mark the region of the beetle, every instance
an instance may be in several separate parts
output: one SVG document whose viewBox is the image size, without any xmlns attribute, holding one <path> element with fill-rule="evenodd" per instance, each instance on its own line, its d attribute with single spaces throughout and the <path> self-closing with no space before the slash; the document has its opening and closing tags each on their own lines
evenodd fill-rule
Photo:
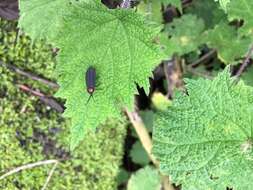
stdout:
<svg viewBox="0 0 253 190">
<path fill-rule="evenodd" d="M 90 96 L 87 101 L 87 104 L 92 96 L 93 99 L 93 93 L 95 92 L 96 80 L 96 71 L 94 67 L 91 66 L 87 69 L 86 74 L 86 85 L 87 91 L 90 95 Z"/>
</svg>

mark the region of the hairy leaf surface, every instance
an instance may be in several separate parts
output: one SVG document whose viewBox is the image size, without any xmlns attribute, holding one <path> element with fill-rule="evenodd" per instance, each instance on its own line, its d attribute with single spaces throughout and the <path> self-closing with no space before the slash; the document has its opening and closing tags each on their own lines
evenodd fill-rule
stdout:
<svg viewBox="0 0 253 190">
<path fill-rule="evenodd" d="M 61 26 L 63 18 L 64 11 L 68 11 L 68 8 L 70 1 L 62 0 L 42 0 L 44 1 L 38 0 L 20 0 L 19 3 L 19 7 L 21 14 L 19 21 L 19 27 L 22 29 L 34 39 L 39 38 L 47 38 L 51 40 L 55 38 Z"/>
<path fill-rule="evenodd" d="M 95 128 L 109 117 L 119 117 L 121 109 L 125 106 L 132 109 L 134 95 L 136 93 L 135 81 L 147 91 L 149 86 L 148 77 L 152 75 L 153 68 L 161 61 L 164 56 L 158 47 L 152 41 L 160 29 L 153 27 L 145 22 L 144 18 L 132 10 L 121 9 L 109 10 L 100 2 L 93 0 L 73 1 L 65 11 L 63 19 L 58 20 L 57 14 L 62 0 L 49 1 L 45 0 L 40 2 L 41 6 L 37 8 L 38 1 L 31 1 L 23 0 L 23 19 L 20 23 L 29 23 L 29 25 L 23 24 L 26 29 L 34 31 L 33 37 L 44 37 L 44 35 L 52 35 L 58 32 L 57 37 L 54 37 L 54 42 L 60 50 L 57 57 L 57 72 L 59 75 L 58 82 L 60 86 L 57 96 L 66 99 L 66 110 L 64 114 L 72 119 L 71 144 L 72 149 L 84 138 L 87 129 Z M 87 102 L 90 95 L 86 89 L 85 78 L 85 74 L 89 66 L 95 67 L 97 75 L 95 91 L 91 100 Z M 56 24 L 59 23 L 60 29 L 55 30 L 55 26 L 40 34 L 41 27 L 49 26 L 54 19 L 56 17 Z M 31 16 L 35 18 L 41 17 L 44 23 L 30 23 Z M 50 8 L 56 3 L 55 7 L 59 6 L 56 10 Z M 49 8 L 43 7 L 44 3 Z"/>
<path fill-rule="evenodd" d="M 215 0 L 217 3 L 218 1 L 222 9 L 226 12 L 227 12 L 227 7 L 231 0 Z"/>
<path fill-rule="evenodd" d="M 205 190 L 210 189 L 223 190 L 229 187 L 238 190 L 251 190 L 253 185 L 253 162 L 252 139 L 253 113 L 253 88 L 245 85 L 243 82 L 236 83 L 230 76 L 228 67 L 213 80 L 200 79 L 196 80 L 186 80 L 187 95 L 182 93 L 177 94 L 172 105 L 167 111 L 158 113 L 156 116 L 154 130 L 154 143 L 153 152 L 160 161 L 160 168 L 162 172 L 171 176 L 173 182 L 182 185 L 183 190 Z"/>
</svg>

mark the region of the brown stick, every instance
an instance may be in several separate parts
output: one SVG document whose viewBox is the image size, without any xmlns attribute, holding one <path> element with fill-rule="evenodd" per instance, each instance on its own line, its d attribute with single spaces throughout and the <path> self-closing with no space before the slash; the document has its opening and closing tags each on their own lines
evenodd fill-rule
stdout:
<svg viewBox="0 0 253 190">
<path fill-rule="evenodd" d="M 183 84 L 182 78 L 182 74 L 181 63 L 179 59 L 175 56 L 174 57 L 172 60 L 168 60 L 163 62 L 164 72 L 166 77 L 168 89 L 167 96 L 169 98 L 173 98 L 173 93 L 175 88 L 182 88 Z"/>
<path fill-rule="evenodd" d="M 216 50 L 214 49 L 211 50 L 207 53 L 201 57 L 196 61 L 189 65 L 187 66 L 191 67 L 195 67 L 199 65 L 201 63 L 207 60 L 215 54 L 216 54 Z"/>
<path fill-rule="evenodd" d="M 23 91 L 24 91 L 33 95 L 39 98 L 42 102 L 59 112 L 62 113 L 64 110 L 63 106 L 55 100 L 54 99 L 47 96 L 43 93 L 39 91 L 34 90 L 27 86 L 22 84 L 18 84 L 17 86 Z"/>
<path fill-rule="evenodd" d="M 249 50 L 241 66 L 235 76 L 238 78 L 239 78 L 249 63 L 253 50 L 253 45 L 251 45 Z"/>
<path fill-rule="evenodd" d="M 175 59 L 172 60 L 166 61 L 165 61 L 163 65 L 164 67 L 164 72 L 166 77 L 167 83 L 168 84 L 167 87 L 168 90 L 167 95 L 168 98 L 172 98 L 173 97 L 173 93 L 175 86 L 175 81 L 174 81 L 172 76 L 175 70 L 174 68 L 175 66 Z"/>
<path fill-rule="evenodd" d="M 17 72 L 16 73 L 29 78 L 33 80 L 37 81 L 49 86 L 49 87 L 56 88 L 56 89 L 59 88 L 59 85 L 54 82 L 51 81 L 34 74 L 23 70 L 11 64 L 6 64 L 0 61 L 0 65 L 3 66 L 4 66 L 10 70 L 15 71 L 13 72 Z"/>
</svg>

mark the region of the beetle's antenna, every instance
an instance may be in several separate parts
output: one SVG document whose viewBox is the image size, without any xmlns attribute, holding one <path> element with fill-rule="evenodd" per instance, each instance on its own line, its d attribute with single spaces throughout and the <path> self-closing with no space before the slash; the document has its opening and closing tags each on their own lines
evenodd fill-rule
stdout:
<svg viewBox="0 0 253 190">
<path fill-rule="evenodd" d="M 94 94 L 91 94 L 88 99 L 86 103 L 86 105 L 87 105 L 92 97 L 93 101 L 95 101 L 93 95 Z"/>
</svg>

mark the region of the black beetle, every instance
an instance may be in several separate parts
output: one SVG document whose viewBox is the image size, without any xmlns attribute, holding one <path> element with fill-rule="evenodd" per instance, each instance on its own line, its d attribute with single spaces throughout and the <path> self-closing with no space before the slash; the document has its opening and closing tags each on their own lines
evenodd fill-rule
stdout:
<svg viewBox="0 0 253 190">
<path fill-rule="evenodd" d="M 95 90 L 96 80 L 96 71 L 94 67 L 91 66 L 87 69 L 86 74 L 86 85 L 87 91 L 90 95 L 89 99 L 87 100 L 87 104 L 92 96 L 93 99 L 93 94 Z"/>
</svg>

